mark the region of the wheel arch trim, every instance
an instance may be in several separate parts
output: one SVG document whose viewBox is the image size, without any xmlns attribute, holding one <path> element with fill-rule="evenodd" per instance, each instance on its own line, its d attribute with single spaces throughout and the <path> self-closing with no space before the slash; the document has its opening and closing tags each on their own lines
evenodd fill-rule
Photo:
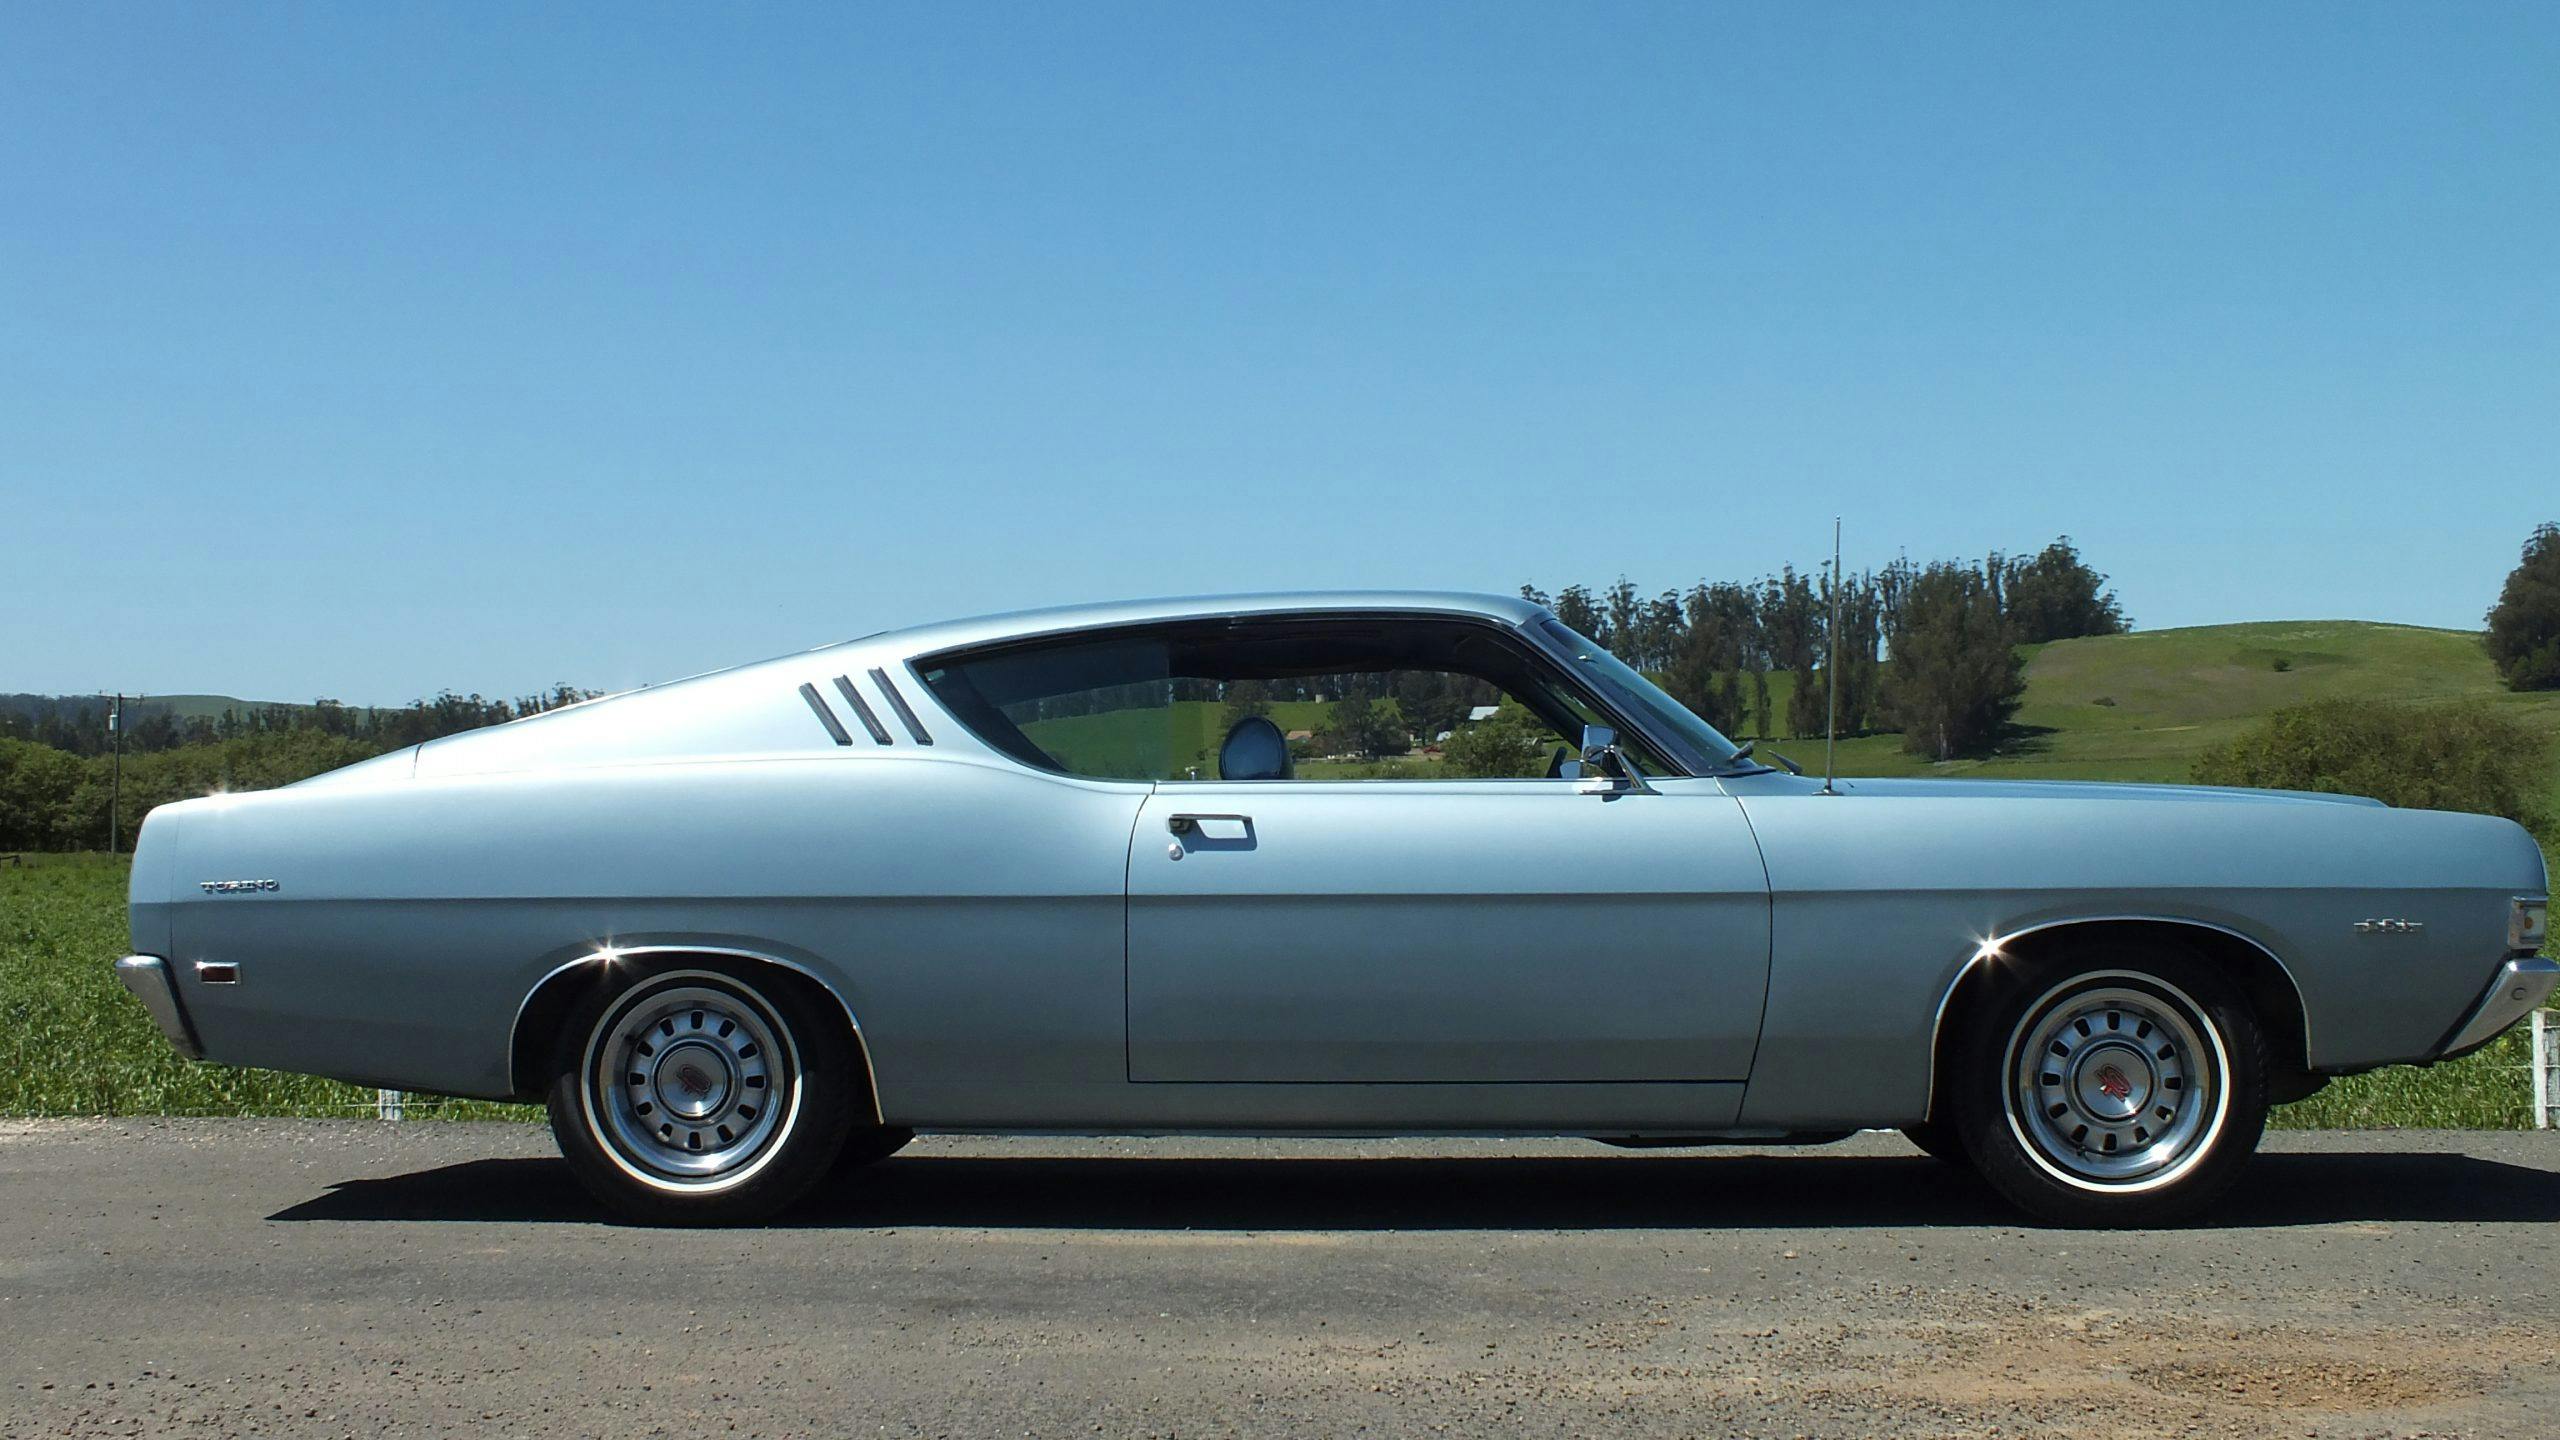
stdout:
<svg viewBox="0 0 2560 1440">
<path fill-rule="evenodd" d="M 2259 938 L 2233 926 L 2190 916 L 2152 913 L 2111 913 L 2054 917 L 2003 931 L 1981 942 L 1945 985 L 1932 1018 L 1924 1115 L 1934 1115 L 1947 1020 L 1956 994 L 1982 965 L 2002 957 L 2010 945 L 2048 931 L 2086 926 L 2139 925 L 2211 932 L 2244 945 L 2271 963 L 2292 993 L 2301 1022 L 2301 1043 L 2306 1062 L 2311 1052 L 2310 1014 L 2307 999 L 2296 975 L 2274 948 Z"/>
<path fill-rule="evenodd" d="M 557 965 L 542 975 L 521 997 L 510 1025 L 507 1053 L 508 1082 L 511 1093 L 524 1094 L 518 1060 L 524 1039 L 523 1026 L 536 998 L 571 971 L 633 958 L 692 955 L 750 961 L 788 971 L 804 979 L 834 1000 L 852 1033 L 866 1075 L 872 1123 L 885 1123 L 871 1048 L 853 1006 L 838 987 L 807 964 L 764 951 L 731 945 L 674 943 L 601 946 Z"/>
</svg>

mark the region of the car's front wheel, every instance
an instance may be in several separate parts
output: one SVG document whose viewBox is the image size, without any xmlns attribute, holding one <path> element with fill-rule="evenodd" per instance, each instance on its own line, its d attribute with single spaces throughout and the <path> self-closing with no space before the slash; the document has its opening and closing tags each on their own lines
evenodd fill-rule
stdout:
<svg viewBox="0 0 2560 1440">
<path fill-rule="evenodd" d="M 2196 953 L 2179 947 L 2112 945 L 2026 963 L 2002 976 L 1966 1024 L 1948 1081 L 1954 1134 L 1985 1179 L 2017 1205 L 2051 1223 L 2087 1226 L 2140 1226 L 2173 1223 L 2193 1215 L 2229 1188 L 2256 1147 L 2268 1108 L 2268 1062 L 2263 1031 L 2239 987 Z"/>
<path fill-rule="evenodd" d="M 732 1223 L 766 1218 L 802 1196 L 833 1168 L 852 1125 L 859 1095 L 853 1046 L 839 1017 L 827 1014 L 797 985 L 730 970 L 686 966 L 610 976 L 577 1005 L 565 1026 L 548 1101 L 551 1125 L 562 1153 L 585 1188 L 619 1214 L 649 1223 Z"/>
</svg>

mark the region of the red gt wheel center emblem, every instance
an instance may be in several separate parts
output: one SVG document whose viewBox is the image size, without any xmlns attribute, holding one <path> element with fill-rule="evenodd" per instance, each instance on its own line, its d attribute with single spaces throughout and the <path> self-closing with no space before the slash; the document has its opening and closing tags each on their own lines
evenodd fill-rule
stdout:
<svg viewBox="0 0 2560 1440">
<path fill-rule="evenodd" d="M 2113 1065 L 2108 1065 L 2101 1068 L 2096 1077 L 2097 1088 L 2107 1096 L 2120 1100 L 2130 1098 L 2132 1083 L 2121 1069 Z"/>
</svg>

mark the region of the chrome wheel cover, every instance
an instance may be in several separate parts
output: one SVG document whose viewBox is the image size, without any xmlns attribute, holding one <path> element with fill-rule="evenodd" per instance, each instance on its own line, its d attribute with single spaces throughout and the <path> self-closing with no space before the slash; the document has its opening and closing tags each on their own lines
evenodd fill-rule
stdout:
<svg viewBox="0 0 2560 1440">
<path fill-rule="evenodd" d="M 2118 974 L 2076 977 L 2039 998 L 2013 1030 L 2008 1047 L 2006 1105 L 2011 1128 L 2031 1159 L 2054 1177 L 2079 1188 L 2111 1192 L 2138 1192 L 2173 1182 L 2208 1153 L 2228 1111 L 2226 1051 L 2217 1032 L 2190 996 L 2151 977 Z"/>
<path fill-rule="evenodd" d="M 584 1101 L 591 1129 L 610 1157 L 634 1178 L 658 1188 L 692 1194 L 724 1189 L 747 1180 L 778 1152 L 795 1122 L 800 1098 L 798 1055 L 786 1028 L 752 991 L 710 972 L 685 972 L 655 978 L 611 1008 L 590 1037 L 582 1067 Z"/>
</svg>

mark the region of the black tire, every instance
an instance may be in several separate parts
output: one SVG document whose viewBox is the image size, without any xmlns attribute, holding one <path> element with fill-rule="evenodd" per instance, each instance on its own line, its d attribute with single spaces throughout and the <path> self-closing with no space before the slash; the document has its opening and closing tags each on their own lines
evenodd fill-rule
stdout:
<svg viewBox="0 0 2560 1440">
<path fill-rule="evenodd" d="M 2180 945 L 2109 943 L 2017 964 L 1965 1018 L 1946 1079 L 1949 1126 L 1980 1174 L 2006 1198 L 2044 1222 L 2074 1227 L 2140 1227 L 2172 1224 L 2191 1218 L 2226 1192 L 2255 1151 L 2267 1114 L 2269 1060 L 2263 1030 L 2240 988 L 2199 954 Z"/>
<path fill-rule="evenodd" d="M 849 1132 L 835 1167 L 836 1173 L 841 1175 L 879 1163 L 902 1150 L 915 1138 L 914 1131 L 901 1127 L 874 1125 L 858 1125 Z"/>
<path fill-rule="evenodd" d="M 1939 1122 L 1925 1121 L 1900 1127 L 1900 1132 L 1914 1145 L 1931 1157 L 1950 1164 L 1970 1169 L 1972 1162 L 1951 1127 Z"/>
<path fill-rule="evenodd" d="M 583 1188 L 626 1219 L 652 1224 L 734 1224 L 766 1219 L 799 1199 L 832 1171 L 867 1092 L 845 1019 L 820 1005 L 797 980 L 719 962 L 687 961 L 618 972 L 581 999 L 564 1022 L 546 1098 L 555 1140 Z"/>
</svg>

